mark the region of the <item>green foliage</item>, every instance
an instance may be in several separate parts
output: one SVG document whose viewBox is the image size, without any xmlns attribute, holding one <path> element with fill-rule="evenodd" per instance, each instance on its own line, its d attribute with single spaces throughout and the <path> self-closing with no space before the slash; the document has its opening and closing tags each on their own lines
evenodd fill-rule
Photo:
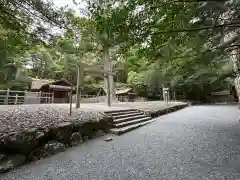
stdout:
<svg viewBox="0 0 240 180">
<path fill-rule="evenodd" d="M 1 4 L 0 31 L 0 67 L 1 77 L 8 76 L 5 66 L 10 64 L 17 68 L 27 69 L 23 79 L 28 76 L 50 79 L 68 78 L 73 77 L 73 82 L 76 83 L 76 64 L 84 63 L 94 65 L 102 65 L 103 53 L 107 54 L 118 70 L 116 80 L 126 84 L 131 84 L 141 96 L 152 96 L 159 100 L 161 87 L 170 87 L 172 91 L 183 93 L 189 99 L 206 101 L 206 97 L 210 92 L 227 88 L 235 76 L 229 55 L 232 50 L 239 46 L 239 34 L 236 30 L 239 26 L 239 3 L 235 1 L 207 1 L 203 3 L 199 1 L 193 2 L 184 2 L 137 0 L 128 1 L 92 0 L 86 0 L 87 17 L 80 17 L 69 11 L 57 9 L 47 1 L 12 1 L 8 0 Z M 89 75 L 85 78 L 84 91 L 89 94 L 95 94 L 102 85 L 102 78 Z M 60 36 L 53 36 L 47 26 L 43 26 L 43 22 L 57 26 L 61 25 L 67 27 Z M 225 35 L 232 32 L 236 34 L 223 43 Z M 35 23 L 39 19 L 42 23 Z M 40 44 L 39 39 L 45 42 Z M 24 8 L 30 8 L 29 12 Z"/>
<path fill-rule="evenodd" d="M 0 90 L 4 90 L 9 89 L 13 90 L 22 91 L 29 90 L 30 84 L 30 80 L 29 82 L 23 81 L 10 81 L 6 84 L 0 84 Z"/>
<path fill-rule="evenodd" d="M 61 10 L 56 9 L 50 1 L 46 0 L 47 1 L 39 0 L 5 0 L 1 2 L 0 7 L 0 15 L 1 13 L 0 21 L 1 27 L 5 29 L 15 31 L 19 35 L 25 34 L 31 36 L 32 40 L 36 39 L 47 40 L 51 35 L 51 29 L 50 25 L 53 25 L 61 27 L 65 24 L 65 22 L 61 12 Z"/>
<path fill-rule="evenodd" d="M 13 81 L 11 84 L 11 85 L 10 89 L 13 90 L 23 91 L 28 90 L 30 86 L 29 82 L 19 81 Z"/>
<path fill-rule="evenodd" d="M 0 90 L 4 90 L 9 89 L 13 86 L 9 83 L 7 84 L 0 84 Z"/>
</svg>

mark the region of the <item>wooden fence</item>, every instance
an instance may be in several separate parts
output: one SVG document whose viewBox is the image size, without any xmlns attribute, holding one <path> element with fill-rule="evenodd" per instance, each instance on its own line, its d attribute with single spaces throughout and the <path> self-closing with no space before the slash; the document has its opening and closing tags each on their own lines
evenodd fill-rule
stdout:
<svg viewBox="0 0 240 180">
<path fill-rule="evenodd" d="M 8 89 L 6 90 L 0 90 L 0 105 L 10 105 L 27 104 L 33 104 L 48 103 L 52 103 L 53 101 L 52 97 L 52 93 L 36 92 L 20 91 L 16 91 Z"/>
<path fill-rule="evenodd" d="M 38 92 L 18 91 L 8 89 L 6 90 L 0 90 L 0 105 L 10 105 L 29 104 L 47 104 L 54 103 L 56 99 L 53 95 L 52 93 Z M 98 103 L 105 102 L 106 100 L 106 96 L 85 95 L 82 95 L 81 98 L 81 103 Z M 130 100 L 125 96 L 118 96 L 118 102 L 127 102 Z M 147 101 L 147 99 L 143 98 L 137 98 L 132 101 Z M 77 96 L 73 95 L 73 103 L 77 102 L 76 101 L 76 97 Z"/>
</svg>

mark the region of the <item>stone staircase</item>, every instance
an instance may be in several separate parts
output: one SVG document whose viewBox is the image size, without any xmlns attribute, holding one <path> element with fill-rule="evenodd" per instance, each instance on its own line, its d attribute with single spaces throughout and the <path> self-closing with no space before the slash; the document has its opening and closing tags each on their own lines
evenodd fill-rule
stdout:
<svg viewBox="0 0 240 180">
<path fill-rule="evenodd" d="M 110 131 L 115 134 L 120 135 L 124 133 L 128 132 L 132 130 L 150 123 L 154 121 L 155 120 L 152 120 L 151 116 L 145 115 L 144 112 L 140 111 L 136 109 L 126 109 L 128 110 L 124 110 L 108 111 L 104 113 L 108 114 L 108 115 L 113 117 L 113 127 Z"/>
</svg>

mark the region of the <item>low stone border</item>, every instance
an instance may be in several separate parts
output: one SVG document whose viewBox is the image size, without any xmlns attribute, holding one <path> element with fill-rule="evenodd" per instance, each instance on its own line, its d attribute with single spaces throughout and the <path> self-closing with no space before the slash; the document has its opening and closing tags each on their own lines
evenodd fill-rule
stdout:
<svg viewBox="0 0 240 180">
<path fill-rule="evenodd" d="M 64 122 L 54 125 L 48 127 L 33 129 L 27 131 L 4 133 L 0 133 L 0 173 L 4 173 L 9 171 L 16 167 L 26 163 L 34 160 L 38 160 L 57 153 L 64 151 L 66 148 L 78 145 L 89 139 L 94 137 L 103 135 L 108 132 L 112 125 L 112 118 L 107 116 L 103 116 L 100 120 L 94 119 L 74 121 L 69 122 L 69 121 Z"/>
<path fill-rule="evenodd" d="M 186 107 L 190 105 L 186 103 L 183 104 L 175 105 L 173 105 L 173 106 L 158 110 L 145 110 L 145 114 L 151 116 L 153 118 L 155 118 L 159 116 L 167 114 L 171 112 L 174 112 L 181 109 Z"/>
</svg>

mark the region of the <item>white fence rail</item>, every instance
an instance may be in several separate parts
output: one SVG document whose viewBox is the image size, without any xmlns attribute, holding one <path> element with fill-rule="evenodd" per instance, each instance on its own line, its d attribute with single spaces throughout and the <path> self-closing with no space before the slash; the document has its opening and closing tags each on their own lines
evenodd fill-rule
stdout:
<svg viewBox="0 0 240 180">
<path fill-rule="evenodd" d="M 58 98 L 54 97 L 52 93 L 38 92 L 18 91 L 16 91 L 8 89 L 9 90 L 0 90 L 0 105 L 10 105 L 29 104 L 40 104 L 45 103 L 43 104 L 54 103 L 61 103 L 61 98 Z M 86 95 L 81 95 L 81 103 L 97 103 L 106 102 L 106 96 Z M 135 101 L 140 102 L 147 101 L 146 99 L 142 98 L 129 99 L 127 96 L 117 96 L 118 103 L 119 102 L 130 102 Z M 76 95 L 73 95 L 72 100 L 73 103 L 76 103 Z"/>
<path fill-rule="evenodd" d="M 18 91 L 11 90 L 7 89 L 9 90 L 0 90 L 0 104 L 3 105 L 9 105 L 26 104 L 33 104 L 48 103 L 52 103 L 53 101 L 52 97 L 52 93 L 36 92 Z"/>
</svg>

